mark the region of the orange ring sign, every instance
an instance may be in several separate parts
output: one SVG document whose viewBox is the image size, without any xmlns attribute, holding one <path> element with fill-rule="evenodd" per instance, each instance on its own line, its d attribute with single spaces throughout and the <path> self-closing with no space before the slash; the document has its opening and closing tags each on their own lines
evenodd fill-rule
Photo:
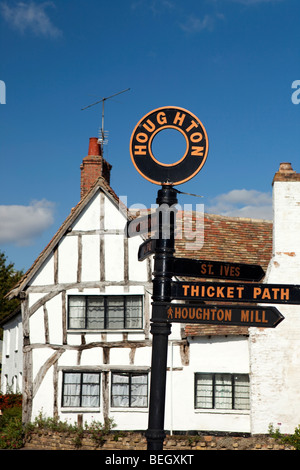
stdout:
<svg viewBox="0 0 300 470">
<path fill-rule="evenodd" d="M 153 183 L 161 185 L 164 184 L 177 185 L 185 182 L 192 178 L 200 171 L 206 160 L 208 152 L 208 139 L 206 131 L 200 120 L 193 114 L 182 108 L 169 106 L 156 109 L 145 115 L 137 124 L 132 134 L 130 141 L 130 153 L 132 161 L 136 169 L 144 178 Z M 155 135 L 162 130 L 171 128 L 179 131 L 184 135 L 186 142 L 186 149 L 183 156 L 175 163 L 168 164 L 159 162 L 152 153 L 152 142 Z"/>
</svg>

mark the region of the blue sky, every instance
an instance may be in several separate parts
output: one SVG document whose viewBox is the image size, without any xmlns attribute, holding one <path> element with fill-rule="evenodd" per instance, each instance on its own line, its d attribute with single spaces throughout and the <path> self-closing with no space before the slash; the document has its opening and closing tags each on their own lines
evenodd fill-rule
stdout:
<svg viewBox="0 0 300 470">
<path fill-rule="evenodd" d="M 112 165 L 111 185 L 118 195 L 126 196 L 129 206 L 137 203 L 149 206 L 155 202 L 158 187 L 142 178 L 132 165 L 129 153 L 130 136 L 139 119 L 156 107 L 175 106 L 185 108 L 196 115 L 206 128 L 210 145 L 206 163 L 196 177 L 177 188 L 181 191 L 199 194 L 204 198 L 179 195 L 179 204 L 203 204 L 207 212 L 245 217 L 271 218 L 271 182 L 280 162 L 289 161 L 296 171 L 300 172 L 300 109 L 297 91 L 300 78 L 300 0 L 76 0 L 28 1 L 0 0 L 0 30 L 1 52 L 0 80 L 5 84 L 5 105 L 2 91 L 0 109 L 0 151 L 1 161 L 0 184 L 0 249 L 18 269 L 28 269 L 80 198 L 80 163 L 87 154 L 89 137 L 97 136 L 101 125 L 101 104 L 82 111 L 83 107 L 127 88 L 131 89 L 105 102 L 105 129 L 109 134 L 104 156 Z M 175 153 L 177 144 L 161 139 L 158 149 L 163 155 L 165 145 Z"/>
</svg>

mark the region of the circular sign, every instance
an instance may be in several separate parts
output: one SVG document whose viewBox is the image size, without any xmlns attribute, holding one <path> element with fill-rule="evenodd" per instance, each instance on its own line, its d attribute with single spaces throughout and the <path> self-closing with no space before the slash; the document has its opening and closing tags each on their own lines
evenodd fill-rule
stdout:
<svg viewBox="0 0 300 470">
<path fill-rule="evenodd" d="M 194 177 L 200 170 L 204 164 L 208 153 L 208 139 L 206 131 L 200 120 L 193 114 L 183 108 L 175 107 L 161 107 L 150 112 L 141 119 L 136 126 L 132 134 L 130 142 L 130 152 L 131 158 L 136 169 L 144 178 L 153 183 L 161 185 L 164 184 L 177 185 L 185 182 Z M 159 162 L 152 152 L 152 143 L 155 136 L 165 129 L 174 129 L 182 133 L 185 138 L 186 144 L 186 149 L 182 157 L 175 162 L 170 164 Z"/>
</svg>

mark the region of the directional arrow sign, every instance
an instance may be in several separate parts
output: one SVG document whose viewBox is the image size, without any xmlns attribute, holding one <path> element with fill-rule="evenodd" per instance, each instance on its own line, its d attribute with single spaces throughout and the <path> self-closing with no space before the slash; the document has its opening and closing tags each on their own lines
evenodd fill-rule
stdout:
<svg viewBox="0 0 300 470">
<path fill-rule="evenodd" d="M 247 302 L 277 304 L 300 304 L 300 285 L 273 284 L 241 283 L 232 283 L 228 282 L 224 283 L 204 282 L 172 282 L 172 299 L 197 300 L 206 300 L 216 302 L 238 302 L 240 303 Z"/>
<path fill-rule="evenodd" d="M 147 239 L 145 242 L 140 245 L 138 253 L 138 260 L 141 261 L 145 260 L 146 258 L 155 252 L 156 243 L 156 239 Z"/>
<path fill-rule="evenodd" d="M 273 328 L 277 326 L 284 318 L 280 312 L 274 307 L 268 307 L 264 308 L 258 307 L 250 307 L 246 305 L 231 306 L 209 305 L 173 304 L 174 303 L 164 306 L 168 322 L 175 322 L 201 324 L 212 324 L 232 326 L 239 326 Z"/>
<path fill-rule="evenodd" d="M 237 280 L 246 281 L 260 281 L 263 277 L 265 273 L 261 266 L 257 265 L 252 265 L 237 263 L 229 263 L 214 261 L 207 261 L 184 258 L 175 258 L 174 263 L 174 275 L 183 276 L 212 278 Z"/>
<path fill-rule="evenodd" d="M 158 229 L 159 219 L 158 215 L 155 211 L 154 213 L 128 221 L 125 227 L 125 236 L 129 238 L 150 232 Z"/>
</svg>

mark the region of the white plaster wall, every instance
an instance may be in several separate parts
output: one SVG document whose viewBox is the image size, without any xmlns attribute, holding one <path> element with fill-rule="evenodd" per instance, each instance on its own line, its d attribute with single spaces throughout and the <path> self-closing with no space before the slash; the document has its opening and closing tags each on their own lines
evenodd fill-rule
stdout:
<svg viewBox="0 0 300 470">
<path fill-rule="evenodd" d="M 44 315 L 43 308 L 41 307 L 30 317 L 29 322 L 30 340 L 31 344 L 38 343 L 45 343 L 45 336 L 44 319 Z"/>
<path fill-rule="evenodd" d="M 52 253 L 47 259 L 43 265 L 37 272 L 33 278 L 30 284 L 34 286 L 39 285 L 50 285 L 54 283 L 54 257 Z"/>
<path fill-rule="evenodd" d="M 22 392 L 22 386 L 23 357 L 22 353 L 23 345 L 23 332 L 22 328 L 21 313 L 7 322 L 4 327 L 3 336 L 2 362 L 1 381 L 1 391 L 4 393 L 14 391 Z"/>
<path fill-rule="evenodd" d="M 97 192 L 92 199 L 91 199 L 73 225 L 73 230 L 85 231 L 86 230 L 100 230 L 100 194 L 101 193 Z"/>
<path fill-rule="evenodd" d="M 249 356 L 248 339 L 244 337 L 233 337 L 226 337 L 204 338 L 191 339 L 189 357 L 190 361 L 188 366 L 182 366 L 179 347 L 174 344 L 173 349 L 173 355 L 169 346 L 168 361 L 169 371 L 167 375 L 166 410 L 165 430 L 199 430 L 233 432 L 250 432 L 250 412 L 246 410 L 194 410 L 194 377 L 196 372 L 208 372 L 249 373 Z M 173 367 L 171 361 L 173 356 Z"/>
<path fill-rule="evenodd" d="M 139 236 L 135 237 L 129 238 L 128 243 L 128 251 L 130 263 L 129 264 L 129 279 L 142 282 L 148 280 L 148 260 L 138 261 L 138 252 L 140 245 L 145 241 Z"/>
<path fill-rule="evenodd" d="M 107 281 L 112 281 L 116 282 L 124 280 L 124 239 L 122 235 L 113 235 L 109 234 L 105 236 L 105 277 Z"/>
<path fill-rule="evenodd" d="M 105 197 L 104 206 L 105 215 L 104 218 L 104 226 L 105 230 L 112 230 L 110 229 L 118 230 L 123 236 L 125 226 L 127 222 L 127 220 L 117 206 L 107 197 Z"/>
<path fill-rule="evenodd" d="M 275 329 L 265 330 L 254 328 L 250 330 L 251 369 L 252 383 L 252 434 L 266 433 L 270 423 L 279 428 L 284 433 L 293 433 L 300 422 L 300 356 L 299 349 L 300 327 L 300 305 L 273 305 L 282 313 L 285 318 Z M 273 238 L 273 256 L 267 271 L 265 282 L 277 284 L 300 284 L 300 182 L 280 182 L 275 180 L 273 190 L 274 217 Z"/>
<path fill-rule="evenodd" d="M 63 337 L 62 322 L 62 294 L 58 294 L 46 303 L 48 316 L 49 340 L 50 344 L 62 344 Z"/>
<path fill-rule="evenodd" d="M 77 278 L 78 252 L 78 237 L 74 236 L 70 237 L 65 236 L 59 244 L 58 253 L 58 283 L 65 283 L 76 282 Z"/>
<path fill-rule="evenodd" d="M 99 235 L 82 235 L 82 270 L 81 279 L 83 282 L 90 281 L 95 281 L 100 279 L 100 239 Z"/>
</svg>

